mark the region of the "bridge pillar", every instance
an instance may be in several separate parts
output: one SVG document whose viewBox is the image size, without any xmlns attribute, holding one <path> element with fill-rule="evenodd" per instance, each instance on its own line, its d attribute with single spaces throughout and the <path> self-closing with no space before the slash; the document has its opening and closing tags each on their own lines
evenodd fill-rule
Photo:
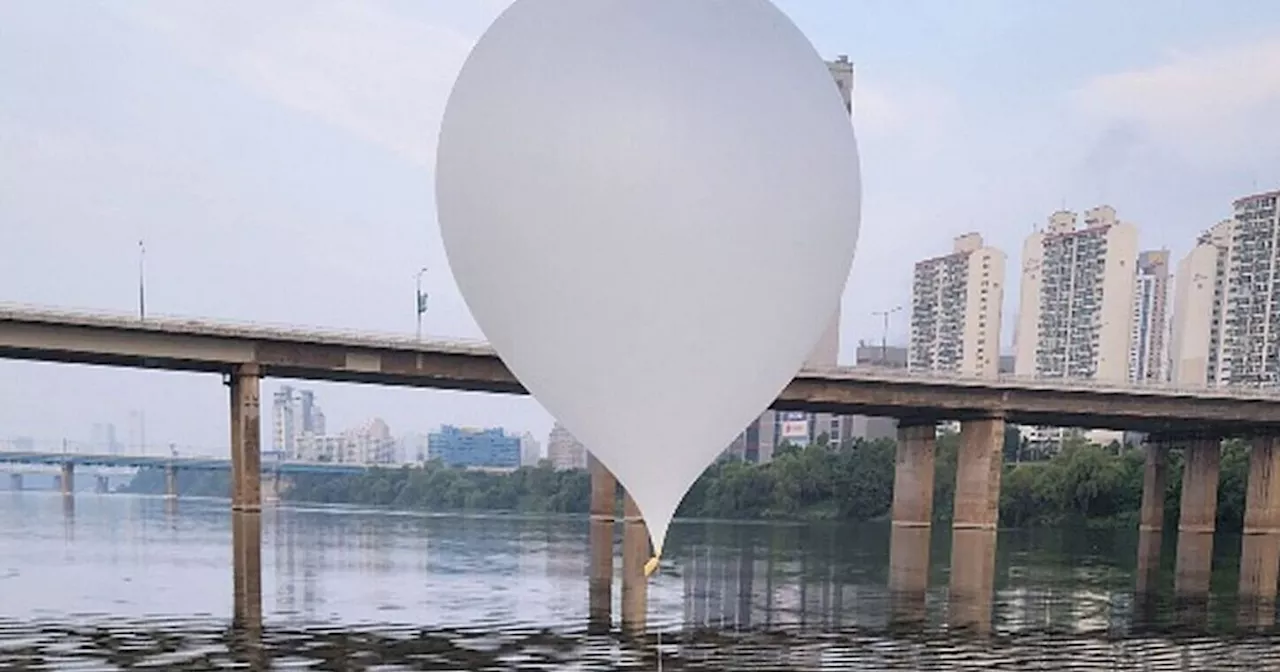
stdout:
<svg viewBox="0 0 1280 672">
<path fill-rule="evenodd" d="M 260 407 L 260 371 L 256 364 L 241 364 L 234 369 L 229 379 L 230 397 L 233 569 L 234 622 L 245 627 L 260 626 L 262 614 L 261 603 L 261 504 Z"/>
<path fill-rule="evenodd" d="M 592 631 L 606 632 L 612 627 L 612 588 L 614 576 L 614 532 L 616 509 L 617 481 L 613 474 L 589 452 L 588 467 L 591 479 L 590 522 L 589 537 L 590 551 L 589 586 L 589 626 Z"/>
<path fill-rule="evenodd" d="M 986 631 L 990 629 L 994 586 L 999 497 L 1005 424 L 1004 419 L 998 417 L 963 421 L 961 427 L 955 490 L 949 607 L 951 621 L 954 626 Z"/>
<path fill-rule="evenodd" d="M 170 464 L 165 466 L 165 497 L 171 499 L 178 497 L 177 466 Z"/>
<path fill-rule="evenodd" d="M 1221 442 L 1219 438 L 1197 437 L 1190 438 L 1185 447 L 1175 575 L 1175 594 L 1181 598 L 1206 599 L 1210 586 L 1213 540 L 1215 525 Z"/>
<path fill-rule="evenodd" d="M 1139 542 L 1137 565 L 1137 592 L 1145 597 L 1157 593 L 1157 582 L 1159 574 L 1165 501 L 1168 475 L 1168 453 L 1173 447 L 1172 439 L 1161 436 L 1149 436 L 1144 448 L 1145 456 L 1143 487 L 1140 515 Z"/>
<path fill-rule="evenodd" d="M 23 490 L 23 475 L 20 473 L 12 473 L 9 475 L 10 485 L 10 490 L 15 492 Z"/>
<path fill-rule="evenodd" d="M 910 622 L 923 620 L 928 578 L 935 463 L 936 423 L 932 421 L 916 423 L 904 421 L 899 423 L 893 491 L 889 586 L 893 621 Z"/>
<path fill-rule="evenodd" d="M 230 379 L 231 399 L 231 454 L 232 508 L 239 511 L 259 512 L 261 507 L 260 402 L 260 382 L 258 366 L 251 364 L 237 366 Z"/>
<path fill-rule="evenodd" d="M 624 498 L 624 529 L 622 551 L 622 591 L 621 595 L 622 627 L 626 634 L 639 634 L 645 630 L 647 623 L 647 579 L 644 568 L 651 556 L 647 527 L 637 506 L 628 492 Z"/>
<path fill-rule="evenodd" d="M 1280 437 L 1266 436 L 1254 438 L 1250 451 L 1241 557 L 1239 587 L 1242 621 L 1249 626 L 1267 626 L 1274 623 L 1277 582 L 1280 577 Z"/>
<path fill-rule="evenodd" d="M 61 469 L 59 483 L 61 492 L 64 497 L 70 497 L 74 495 L 75 488 L 74 479 L 74 464 L 70 462 L 65 462 L 61 464 Z"/>
</svg>

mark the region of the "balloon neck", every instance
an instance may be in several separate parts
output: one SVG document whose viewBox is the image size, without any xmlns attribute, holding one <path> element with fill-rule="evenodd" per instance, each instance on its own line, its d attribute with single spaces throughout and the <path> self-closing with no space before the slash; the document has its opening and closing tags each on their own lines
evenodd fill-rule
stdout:
<svg viewBox="0 0 1280 672">
<path fill-rule="evenodd" d="M 644 565 L 644 574 L 647 579 L 650 576 L 657 570 L 661 555 L 660 550 Z"/>
</svg>

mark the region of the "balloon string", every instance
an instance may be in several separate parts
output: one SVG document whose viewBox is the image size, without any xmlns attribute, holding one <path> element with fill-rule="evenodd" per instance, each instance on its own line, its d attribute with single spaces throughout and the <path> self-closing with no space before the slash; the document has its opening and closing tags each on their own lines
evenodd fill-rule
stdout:
<svg viewBox="0 0 1280 672">
<path fill-rule="evenodd" d="M 657 668 L 658 672 L 663 672 L 662 643 L 662 629 L 661 622 L 655 625 L 656 635 L 656 648 Z M 654 556 L 646 563 L 644 569 L 647 582 L 651 576 L 658 568 L 661 556 L 661 550 L 660 548 L 655 551 Z M 659 594 L 653 594 L 655 604 L 660 598 Z M 650 582 L 649 589 L 651 590 L 654 586 Z M 660 611 L 658 608 L 654 611 Z"/>
</svg>

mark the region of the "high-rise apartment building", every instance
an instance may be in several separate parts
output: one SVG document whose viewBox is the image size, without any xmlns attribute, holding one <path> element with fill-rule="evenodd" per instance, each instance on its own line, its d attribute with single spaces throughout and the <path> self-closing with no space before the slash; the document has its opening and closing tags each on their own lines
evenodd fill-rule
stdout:
<svg viewBox="0 0 1280 672">
<path fill-rule="evenodd" d="M 345 453 L 343 461 L 361 464 L 373 464 L 386 465 L 396 462 L 396 445 L 387 422 L 379 418 L 373 418 L 359 427 L 343 432 Z M 316 436 L 308 432 L 306 436 Z"/>
<path fill-rule="evenodd" d="M 1181 385 L 1212 385 L 1218 381 L 1218 364 L 1222 358 L 1222 329 L 1226 314 L 1228 285 L 1227 280 L 1231 246 L 1235 228 L 1235 220 L 1223 220 L 1201 235 L 1192 249 L 1178 264 L 1174 284 L 1173 325 L 1170 342 L 1170 380 Z"/>
<path fill-rule="evenodd" d="M 1136 382 L 1161 382 L 1167 379 L 1167 360 L 1166 339 L 1168 325 L 1166 317 L 1168 294 L 1170 257 L 1168 250 L 1151 250 L 1140 253 L 1136 263 L 1129 359 L 1129 380 Z"/>
<path fill-rule="evenodd" d="M 297 391 L 290 385 L 282 385 L 272 396 L 272 455 L 273 459 L 296 460 L 316 460 L 315 439 L 325 435 L 325 417 L 310 390 Z"/>
<path fill-rule="evenodd" d="M 537 466 L 542 459 L 542 446 L 530 432 L 524 432 L 519 439 L 520 445 L 520 465 L 531 467 Z"/>
<path fill-rule="evenodd" d="M 549 435 L 547 443 L 547 458 L 556 470 L 575 469 L 585 469 L 587 462 L 587 451 L 583 444 L 578 440 L 560 423 L 556 421 Z"/>
<path fill-rule="evenodd" d="M 298 432 L 295 414 L 294 391 L 291 386 L 284 385 L 273 394 L 272 409 L 272 452 L 276 459 L 296 459 L 299 451 Z"/>
<path fill-rule="evenodd" d="M 1271 387 L 1280 383 L 1280 294 L 1280 220 L 1276 211 L 1280 190 L 1238 198 L 1234 203 L 1234 217 L 1217 225 L 1201 236 L 1196 246 L 1178 266 L 1172 351 L 1173 378 L 1177 383 Z"/>
<path fill-rule="evenodd" d="M 1078 228 L 1076 213 L 1063 211 L 1052 214 L 1047 229 L 1032 234 L 1024 244 L 1019 309 L 1015 332 L 1015 370 L 1018 375 L 1057 378 L 1083 378 L 1119 382 L 1129 379 L 1129 346 L 1132 332 L 1135 264 L 1138 255 L 1136 226 L 1117 220 L 1114 208 L 1102 206 L 1086 211 L 1083 226 Z"/>
<path fill-rule="evenodd" d="M 783 422 L 778 414 L 767 409 L 754 421 L 727 447 L 726 452 L 750 462 L 766 462 L 771 460 L 775 448 L 781 441 L 779 432 Z M 811 354 L 804 364 L 805 368 L 817 369 L 834 368 L 837 364 L 840 345 L 839 330 L 842 307 L 837 303 L 830 321 Z M 847 55 L 839 55 L 835 60 L 827 62 L 828 69 L 840 94 L 840 99 L 847 113 L 852 116 L 853 108 L 854 66 Z M 805 440 L 812 440 L 825 433 L 833 437 L 840 435 L 843 417 L 827 414 L 814 414 L 806 420 L 811 428 L 810 436 Z"/>
<path fill-rule="evenodd" d="M 999 373 L 1001 321 L 1006 256 L 999 250 L 985 246 L 979 234 L 971 233 L 955 238 L 953 253 L 917 262 L 914 270 L 911 321 L 911 338 L 908 353 L 908 367 L 914 370 L 945 372 L 978 377 L 994 377 Z"/>
<path fill-rule="evenodd" d="M 1234 202 L 1234 222 L 1228 259 L 1224 297 L 1225 316 L 1220 323 L 1221 354 L 1216 363 L 1218 384 L 1271 387 L 1280 382 L 1280 276 L 1280 243 L 1277 239 L 1280 227 L 1277 217 L 1277 201 L 1280 190 L 1241 198 Z"/>
</svg>

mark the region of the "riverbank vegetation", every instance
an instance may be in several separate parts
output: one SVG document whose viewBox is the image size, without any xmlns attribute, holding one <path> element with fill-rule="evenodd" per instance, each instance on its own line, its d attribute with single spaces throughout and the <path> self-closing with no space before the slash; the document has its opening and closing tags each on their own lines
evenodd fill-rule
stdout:
<svg viewBox="0 0 1280 672">
<path fill-rule="evenodd" d="M 683 517 L 742 519 L 839 520 L 860 521 L 888 518 L 892 500 L 895 444 L 888 440 L 851 442 L 837 447 L 822 441 L 807 447 L 782 446 L 771 462 L 760 466 L 726 458 L 709 467 L 687 495 L 678 514 Z M 282 496 L 289 501 L 368 505 L 432 511 L 507 511 L 531 513 L 587 513 L 591 480 L 585 470 L 556 471 L 545 465 L 506 473 L 464 471 L 429 463 L 422 466 L 372 470 L 360 475 L 303 474 L 290 477 Z M 1143 453 L 1135 448 L 1095 445 L 1077 437 L 1069 437 L 1060 451 L 1048 459 L 1020 463 L 1017 440 L 1007 445 L 1000 504 L 1001 525 L 1013 527 L 1076 525 L 1113 526 L 1136 525 L 1142 496 Z M 1219 529 L 1233 530 L 1241 528 L 1248 457 L 1247 444 L 1227 441 L 1223 448 L 1218 508 Z M 944 432 L 937 440 L 933 514 L 938 522 L 950 521 L 959 435 Z M 226 472 L 179 472 L 179 491 L 186 495 L 227 496 L 229 485 Z M 1181 487 L 1181 451 L 1170 451 L 1165 515 L 1176 517 Z M 142 471 L 126 491 L 158 494 L 165 489 L 162 471 Z"/>
</svg>

